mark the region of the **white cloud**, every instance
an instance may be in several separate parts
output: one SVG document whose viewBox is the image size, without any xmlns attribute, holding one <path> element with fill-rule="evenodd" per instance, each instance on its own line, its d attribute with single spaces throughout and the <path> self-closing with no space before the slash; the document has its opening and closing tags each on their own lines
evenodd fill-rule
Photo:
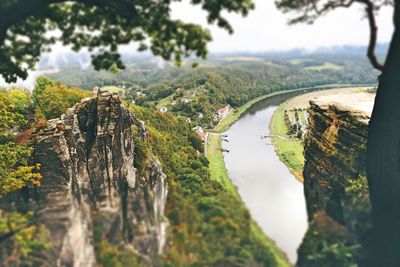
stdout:
<svg viewBox="0 0 400 267">
<path fill-rule="evenodd" d="M 252 51 L 283 50 L 295 48 L 303 48 L 312 49 L 323 46 L 329 46 L 349 44 L 366 45 L 368 42 L 369 34 L 368 21 L 362 18 L 364 14 L 360 6 L 355 6 L 351 8 L 338 9 L 317 20 L 313 25 L 298 24 L 289 26 L 286 22 L 295 14 L 284 14 L 275 7 L 274 1 L 268 0 L 255 0 L 256 8 L 248 16 L 244 18 L 236 14 L 227 14 L 227 17 L 231 23 L 235 31 L 233 35 L 229 35 L 226 31 L 222 30 L 215 26 L 207 26 L 205 18 L 205 13 L 198 7 L 191 6 L 187 1 L 174 4 L 173 9 L 173 16 L 180 19 L 201 24 L 209 28 L 213 36 L 213 41 L 209 47 L 212 52 L 232 51 Z M 391 37 L 393 29 L 392 22 L 392 8 L 385 8 L 380 11 L 378 19 L 379 31 L 379 42 L 388 42 Z"/>
</svg>

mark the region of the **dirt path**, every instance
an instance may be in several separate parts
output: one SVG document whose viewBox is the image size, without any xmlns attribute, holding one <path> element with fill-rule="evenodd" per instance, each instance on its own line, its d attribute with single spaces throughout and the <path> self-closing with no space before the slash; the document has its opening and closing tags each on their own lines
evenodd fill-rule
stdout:
<svg viewBox="0 0 400 267">
<path fill-rule="evenodd" d="M 221 135 L 222 134 L 212 132 L 208 132 L 208 134 L 205 140 L 205 155 L 207 158 L 209 152 L 210 153 L 212 154 L 215 153 L 218 148 L 218 141 L 217 137 Z"/>
</svg>

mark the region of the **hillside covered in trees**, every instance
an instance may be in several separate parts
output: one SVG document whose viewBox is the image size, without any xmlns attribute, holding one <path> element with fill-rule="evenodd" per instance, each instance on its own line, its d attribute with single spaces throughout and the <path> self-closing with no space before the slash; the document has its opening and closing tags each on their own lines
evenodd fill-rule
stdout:
<svg viewBox="0 0 400 267">
<path fill-rule="evenodd" d="M 250 100 L 262 95 L 275 91 L 327 85 L 376 84 L 377 72 L 370 67 L 367 60 L 360 56 L 352 55 L 311 54 L 306 56 L 298 55 L 242 55 L 238 54 L 214 56 L 207 61 L 200 61 L 197 67 L 191 67 L 198 62 L 189 60 L 183 67 L 177 68 L 170 63 L 148 58 L 131 58 L 126 69 L 118 73 L 104 72 L 97 72 L 91 69 L 81 69 L 80 65 L 72 61 L 68 69 L 61 68 L 57 73 L 49 74 L 51 78 L 62 82 L 72 87 L 76 86 L 89 90 L 96 86 L 115 86 L 124 88 L 126 100 L 145 107 L 158 108 L 164 106 L 176 114 L 188 117 L 196 124 L 211 127 L 213 115 L 218 109 L 228 104 L 234 108 L 236 108 Z"/>
<path fill-rule="evenodd" d="M 145 253 L 132 250 L 122 238 L 114 236 L 115 226 L 108 232 L 99 210 L 93 220 L 92 232 L 84 233 L 93 237 L 96 262 L 104 266 L 123 266 L 127 265 L 146 266 L 155 264 L 159 266 L 217 265 L 221 264 L 233 266 L 259 264 L 263 266 L 274 266 L 286 260 L 270 241 L 256 229 L 247 210 L 241 201 L 229 193 L 217 182 L 211 180 L 206 157 L 201 153 L 203 146 L 185 119 L 124 102 L 131 112 L 129 116 L 112 117 L 117 128 L 119 121 L 125 121 L 131 116 L 142 123 L 144 129 L 132 128 L 132 142 L 135 146 L 133 163 L 141 180 L 140 190 L 145 190 L 143 186 L 147 183 L 156 183 L 152 169 L 148 167 L 155 158 L 159 160 L 168 182 L 168 196 L 165 214 L 168 225 L 167 243 L 163 254 L 149 260 Z M 50 203 L 45 199 L 52 199 L 52 193 L 57 184 L 51 170 L 57 163 L 54 153 L 65 153 L 61 146 L 50 146 L 63 133 L 70 139 L 68 125 L 61 124 L 60 116 L 66 112 L 70 114 L 75 109 L 77 113 L 72 117 L 80 119 L 82 112 L 88 112 L 83 118 L 88 118 L 90 110 L 86 103 L 100 100 L 95 98 L 87 102 L 92 93 L 76 88 L 72 88 L 41 76 L 37 81 L 32 93 L 21 88 L 0 89 L 2 112 L 0 117 L 2 124 L 1 135 L 0 168 L 0 209 L 1 213 L 0 226 L 0 262 L 3 266 L 32 264 L 36 266 L 56 260 L 51 256 L 58 251 L 57 238 L 62 232 L 57 220 L 53 222 L 52 212 L 56 212 L 51 206 L 60 201 L 60 195 Z M 150 196 L 138 196 L 136 212 L 141 210 L 142 200 L 147 206 Z M 144 231 L 134 227 L 127 236 L 138 235 Z M 104 108 L 105 113 L 115 109 L 114 103 Z M 69 208 L 67 198 L 61 197 L 64 208 Z M 141 219 L 153 221 L 153 215 L 147 214 Z M 97 102 L 99 106 L 95 108 L 100 116 L 102 102 Z M 43 155 L 48 154 L 50 158 L 45 157 L 43 164 L 38 163 Z M 63 167 L 56 172 L 65 173 L 67 166 Z M 67 219 L 62 225 L 68 228 L 69 223 Z M 103 221 L 101 225 L 97 225 L 98 218 Z M 104 122 L 106 130 L 111 124 Z M 96 129 L 87 129 L 88 133 Z M 77 102 L 81 103 L 70 109 Z M 102 138 L 98 133 L 96 138 Z"/>
<path fill-rule="evenodd" d="M 211 179 L 207 160 L 203 153 L 204 149 L 202 142 L 192 130 L 194 125 L 213 127 L 213 116 L 216 110 L 227 105 L 236 108 L 257 97 L 276 91 L 308 87 L 344 84 L 375 83 L 375 72 L 370 69 L 364 60 L 344 57 L 336 58 L 318 56 L 309 58 L 276 58 L 222 57 L 192 68 L 190 62 L 182 68 L 176 68 L 168 64 L 161 69 L 155 63 L 137 62 L 120 73 L 98 72 L 76 68 L 62 69 L 56 73 L 38 78 L 32 91 L 15 87 L 0 89 L 1 116 L 0 187 L 0 207 L 2 216 L 0 222 L 0 234 L 3 238 L 0 254 L 1 263 L 9 264 L 42 263 L 54 248 L 52 236 L 55 232 L 41 218 L 42 211 L 34 207 L 41 195 L 49 187 L 48 167 L 38 163 L 37 141 L 46 136 L 57 139 L 60 134 L 70 141 L 75 131 L 87 131 L 87 135 L 82 135 L 90 145 L 91 131 L 101 131 L 95 137 L 100 137 L 104 127 L 114 135 L 114 130 L 118 125 L 118 116 L 112 116 L 114 95 L 120 94 L 124 106 L 129 109 L 135 121 L 141 123 L 131 127 L 134 148 L 134 164 L 137 176 L 141 179 L 140 187 L 145 188 L 157 185 L 151 167 L 155 159 L 161 163 L 160 167 L 167 177 L 168 193 L 165 209 L 165 217 L 168 223 L 167 243 L 163 254 L 153 257 L 131 249 L 130 244 L 138 244 L 129 236 L 142 235 L 155 218 L 147 214 L 142 218 L 143 222 L 129 230 L 127 240 L 113 233 L 115 229 L 109 232 L 94 219 L 93 231 L 88 234 L 93 237 L 95 261 L 105 266 L 144 265 L 154 264 L 158 266 L 218 265 L 229 266 L 253 265 L 272 266 L 287 264 L 287 259 L 262 233 L 253 222 L 247 209 L 241 201 L 216 181 Z M 105 94 L 110 100 L 97 103 L 97 108 L 93 108 L 92 88 L 96 86 L 119 89 Z M 98 112 L 100 128 L 90 124 L 83 126 L 78 122 L 74 124 L 64 117 L 89 119 L 90 109 Z M 143 193 L 143 199 L 135 204 L 136 211 L 151 210 L 152 193 Z M 101 118 L 117 120 L 110 124 Z M 168 112 L 161 112 L 160 107 L 166 107 Z M 71 133 L 68 127 L 78 127 Z M 354 75 L 347 74 L 352 68 Z M 112 115 L 103 115 L 103 111 Z"/>
</svg>

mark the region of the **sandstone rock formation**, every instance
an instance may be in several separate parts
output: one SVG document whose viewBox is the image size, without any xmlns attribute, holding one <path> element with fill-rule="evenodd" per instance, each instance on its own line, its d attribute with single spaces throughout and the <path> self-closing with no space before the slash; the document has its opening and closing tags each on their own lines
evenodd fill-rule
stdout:
<svg viewBox="0 0 400 267">
<path fill-rule="evenodd" d="M 298 266 L 315 266 L 315 257 L 319 257 L 328 250 L 330 245 L 339 244 L 349 248 L 366 245 L 367 233 L 371 225 L 368 191 L 359 186 L 366 183 L 366 153 L 368 122 L 370 117 L 372 97 L 365 99 L 365 103 L 357 103 L 353 105 L 347 101 L 333 103 L 327 99 L 317 99 L 310 102 L 309 113 L 309 129 L 305 138 L 305 147 L 304 188 L 310 227 L 299 250 Z M 359 249 L 357 253 L 363 253 Z"/>
<path fill-rule="evenodd" d="M 49 121 L 48 125 L 38 130 L 33 134 L 34 150 L 34 161 L 42 164 L 43 185 L 34 191 L 24 194 L 24 206 L 38 215 L 38 222 L 44 224 L 50 232 L 48 239 L 51 246 L 43 256 L 50 266 L 97 266 L 94 250 L 94 232 L 101 239 L 116 243 L 124 243 L 133 247 L 136 252 L 149 260 L 156 255 L 162 253 L 165 243 L 167 222 L 163 215 L 168 191 L 166 177 L 159 161 L 154 157 L 148 164 L 148 177 L 141 177 L 134 166 L 135 150 L 134 136 L 141 139 L 146 137 L 146 132 L 142 125 L 127 108 L 122 105 L 118 96 L 108 93 L 101 93 L 96 97 L 85 99 L 70 109 L 59 119 Z"/>
</svg>

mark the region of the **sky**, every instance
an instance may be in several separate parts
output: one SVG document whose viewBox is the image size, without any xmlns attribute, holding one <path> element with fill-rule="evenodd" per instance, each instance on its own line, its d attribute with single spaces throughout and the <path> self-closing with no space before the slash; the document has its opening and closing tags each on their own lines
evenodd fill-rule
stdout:
<svg viewBox="0 0 400 267">
<path fill-rule="evenodd" d="M 213 41 L 208 46 L 210 52 L 249 52 L 282 51 L 298 48 L 306 49 L 311 52 L 316 48 L 346 45 L 368 45 L 369 33 L 368 21 L 362 17 L 364 12 L 360 6 L 354 6 L 350 8 L 338 9 L 320 18 L 312 25 L 301 24 L 290 25 L 286 22 L 296 14 L 284 14 L 276 8 L 273 0 L 254 0 L 256 7 L 246 18 L 236 14 L 225 14 L 235 31 L 232 35 L 213 25 L 208 25 L 206 21 L 206 14 L 200 7 L 190 5 L 188 0 L 181 1 L 172 5 L 172 17 L 183 21 L 200 24 L 209 29 L 213 37 Z M 377 18 L 378 28 L 378 42 L 383 43 L 389 42 L 393 31 L 392 20 L 392 8 L 381 9 Z M 31 88 L 36 78 L 41 73 L 33 70 L 26 81 L 18 81 L 18 85 Z M 70 49 L 59 44 L 53 47 L 51 55 L 54 59 Z M 136 51 L 136 44 L 119 48 L 121 53 Z M 0 85 L 6 85 L 4 81 L 0 76 Z"/>
<path fill-rule="evenodd" d="M 178 19 L 199 24 L 209 29 L 213 37 L 213 41 L 208 46 L 210 52 L 235 52 L 252 51 L 256 52 L 273 51 L 281 51 L 299 48 L 311 50 L 322 47 L 327 47 L 339 45 L 368 45 L 369 31 L 368 21 L 363 18 L 364 12 L 359 4 L 349 8 L 338 9 L 320 18 L 313 25 L 302 24 L 288 25 L 288 20 L 296 15 L 292 13 L 286 14 L 276 8 L 273 0 L 253 0 L 256 6 L 255 10 L 251 11 L 247 17 L 243 17 L 237 14 L 225 14 L 235 31 L 232 35 L 214 25 L 208 25 L 206 21 L 206 13 L 198 6 L 191 5 L 188 0 L 180 2 L 174 2 L 172 6 L 172 17 Z M 393 31 L 392 20 L 392 8 L 383 8 L 377 17 L 378 31 L 378 42 L 383 43 L 389 42 Z M 119 47 L 121 52 L 129 52 L 136 51 L 137 45 Z M 53 47 L 53 54 L 70 49 L 57 45 Z"/>
<path fill-rule="evenodd" d="M 348 8 L 338 9 L 320 18 L 312 25 L 299 24 L 297 25 L 288 25 L 287 23 L 289 18 L 293 18 L 295 14 L 284 14 L 276 8 L 273 0 L 254 0 L 256 7 L 248 16 L 244 18 L 235 14 L 228 14 L 227 18 L 231 23 L 235 32 L 231 35 L 215 26 L 208 27 L 211 31 L 214 40 L 209 46 L 210 51 L 215 52 L 248 51 L 257 51 L 286 50 L 296 48 L 303 48 L 312 50 L 319 47 L 323 47 L 349 44 L 360 45 L 364 45 L 368 44 L 369 34 L 368 20 L 362 19 L 364 12 L 359 5 Z M 173 5 L 173 16 L 183 20 L 207 25 L 205 18 L 205 13 L 198 7 L 191 6 L 187 1 Z M 393 31 L 392 20 L 392 8 L 386 8 L 381 10 L 377 20 L 379 30 L 378 37 L 380 43 L 389 42 Z"/>
</svg>

